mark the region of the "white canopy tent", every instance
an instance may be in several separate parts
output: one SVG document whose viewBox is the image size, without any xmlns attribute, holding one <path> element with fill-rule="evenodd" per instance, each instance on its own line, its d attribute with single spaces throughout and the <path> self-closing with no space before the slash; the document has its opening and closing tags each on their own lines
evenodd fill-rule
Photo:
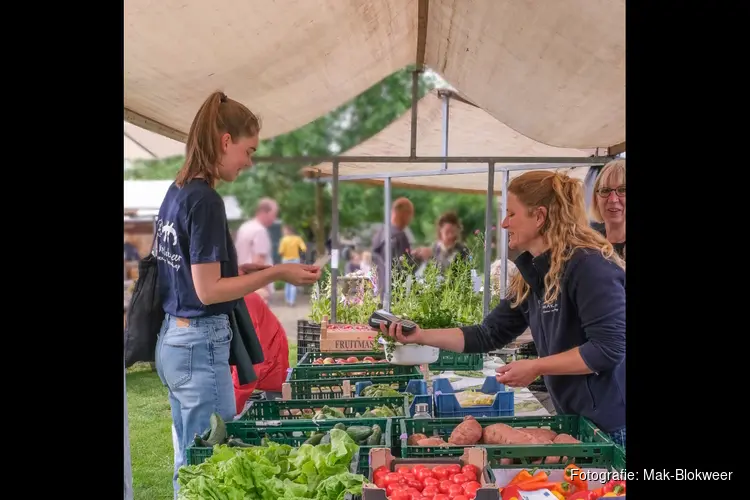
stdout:
<svg viewBox="0 0 750 500">
<path fill-rule="evenodd" d="M 289 132 L 335 109 L 387 76 L 410 64 L 430 67 L 464 95 L 505 125 L 539 142 L 559 147 L 587 148 L 608 147 L 625 142 L 625 0 L 560 0 L 553 2 L 521 2 L 514 0 L 361 0 L 355 3 L 338 0 L 215 0 L 207 3 L 194 0 L 130 0 L 125 6 L 124 26 L 125 118 L 132 123 L 183 142 L 194 115 L 209 92 L 220 89 L 262 115 L 265 138 Z"/>
<path fill-rule="evenodd" d="M 185 154 L 185 144 L 165 136 L 155 133 L 124 121 L 124 156 L 125 160 L 131 163 L 138 160 L 148 160 L 166 158 Z"/>
</svg>

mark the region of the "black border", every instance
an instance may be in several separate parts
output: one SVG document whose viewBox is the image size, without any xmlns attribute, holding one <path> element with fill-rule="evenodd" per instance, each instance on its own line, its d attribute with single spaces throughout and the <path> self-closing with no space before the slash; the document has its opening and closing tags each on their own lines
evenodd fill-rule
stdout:
<svg viewBox="0 0 750 500">
<path fill-rule="evenodd" d="M 627 156 L 631 165 L 628 256 L 628 469 L 641 477 L 629 483 L 632 498 L 680 498 L 683 492 L 728 492 L 732 482 L 643 481 L 643 469 L 723 471 L 740 474 L 731 450 L 740 448 L 745 429 L 740 395 L 734 403 L 729 388 L 744 392 L 745 378 L 730 375 L 744 353 L 734 340 L 731 314 L 744 311 L 727 288 L 746 267 L 741 242 L 743 210 L 740 205 L 748 187 L 737 174 L 744 169 L 742 132 L 746 124 L 743 67 L 736 68 L 745 27 L 737 26 L 744 17 L 726 10 L 715 16 L 709 4 L 688 12 L 686 5 L 627 3 Z M 23 314 L 31 328 L 19 333 L 6 328 L 6 340 L 21 338 L 18 349 L 8 349 L 7 359 L 20 357 L 29 375 L 10 380 L 8 414 L 22 413 L 29 438 L 40 432 L 41 441 L 27 440 L 13 430 L 14 453 L 43 474 L 34 478 L 42 489 L 96 491 L 103 497 L 117 495 L 123 481 L 122 397 L 123 377 L 122 338 L 119 334 L 122 265 L 118 254 L 106 249 L 120 245 L 122 187 L 119 158 L 123 87 L 123 3 L 104 3 L 91 7 L 81 4 L 35 6 L 33 29 L 17 42 L 6 63 L 14 65 L 6 76 L 6 126 L 15 134 L 6 136 L 6 184 L 13 190 L 31 189 L 23 196 L 33 204 L 6 215 L 6 232 L 14 255 L 6 262 L 8 277 L 16 266 L 29 265 L 32 290 L 14 283 L 11 315 Z M 726 389 L 727 404 L 712 402 Z M 32 220 L 42 231 L 29 231 Z M 33 216 L 33 206 L 39 206 L 40 216 Z M 23 184 L 11 180 L 20 173 Z"/>
<path fill-rule="evenodd" d="M 677 481 L 674 471 L 734 472 L 732 479 L 739 480 L 739 459 L 732 458 L 744 432 L 742 421 L 745 379 L 732 377 L 729 370 L 744 353 L 732 348 L 736 330 L 730 318 L 736 309 L 732 306 L 728 286 L 743 268 L 731 257 L 737 236 L 738 212 L 732 210 L 728 187 L 737 182 L 743 192 L 746 184 L 729 174 L 735 144 L 741 144 L 733 113 L 745 93 L 734 92 L 745 80 L 738 74 L 735 80 L 728 71 L 735 60 L 735 42 L 745 30 L 731 25 L 738 17 L 725 9 L 712 24 L 712 5 L 700 4 L 690 11 L 686 4 L 628 2 L 627 9 L 627 155 L 630 166 L 627 257 L 627 383 L 628 471 L 639 479 L 628 483 L 630 498 L 677 498 L 697 492 L 717 498 L 741 498 L 730 481 Z M 671 481 L 646 481 L 645 470 L 671 471 Z"/>
</svg>

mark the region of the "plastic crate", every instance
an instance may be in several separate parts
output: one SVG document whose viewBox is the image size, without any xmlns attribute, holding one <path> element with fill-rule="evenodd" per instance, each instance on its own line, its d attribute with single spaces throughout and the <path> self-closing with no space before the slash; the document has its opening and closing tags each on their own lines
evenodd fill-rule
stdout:
<svg viewBox="0 0 750 500">
<path fill-rule="evenodd" d="M 257 421 L 262 420 L 288 420 L 311 419 L 314 413 L 325 405 L 341 410 L 348 419 L 361 418 L 356 416 L 357 412 L 361 414 L 376 407 L 385 405 L 394 408 L 400 408 L 402 412 L 402 417 L 409 416 L 409 405 L 407 396 L 392 396 L 394 397 L 358 398 L 345 398 L 325 400 L 326 401 L 307 399 L 291 400 L 255 401 L 239 415 L 239 420 Z"/>
<path fill-rule="evenodd" d="M 340 422 L 348 426 L 354 423 L 346 420 L 327 420 L 315 422 L 304 420 L 282 420 L 253 422 L 242 420 L 226 422 L 227 435 L 236 437 L 248 444 L 260 446 L 262 438 L 281 444 L 287 444 L 294 447 L 299 447 L 307 440 L 311 432 L 318 431 L 326 431 L 331 429 Z M 376 445 L 370 446 L 360 445 L 357 473 L 367 475 L 369 470 L 369 450 L 373 448 L 392 447 L 392 425 L 390 419 L 382 419 L 358 419 L 355 425 L 370 426 L 377 424 L 382 428 L 385 445 Z M 186 451 L 188 465 L 198 465 L 213 455 L 213 448 L 199 447 L 191 445 Z"/>
<path fill-rule="evenodd" d="M 498 382 L 494 376 L 487 376 L 481 390 L 482 394 L 495 395 L 492 405 L 463 407 L 459 403 L 454 388 L 448 379 L 438 378 L 433 380 L 433 390 L 435 411 L 434 416 L 438 418 L 464 417 L 468 415 L 476 417 L 514 417 L 514 392 Z"/>
<path fill-rule="evenodd" d="M 428 393 L 426 380 L 410 380 L 405 385 L 400 383 L 396 384 L 392 384 L 392 387 L 400 392 L 415 395 L 409 407 L 408 416 L 414 416 L 416 404 L 424 403 L 428 405 L 429 412 L 432 416 L 434 410 L 432 398 Z M 372 380 L 356 382 L 355 387 L 355 393 L 357 398 L 365 388 L 373 384 Z"/>
<path fill-rule="evenodd" d="M 297 325 L 297 361 L 299 362 L 307 352 L 318 352 L 320 348 L 321 325 L 316 323 L 312 323 L 306 320 L 298 320 Z"/>
<path fill-rule="evenodd" d="M 440 353 L 438 361 L 429 365 L 430 371 L 474 371 L 483 369 L 484 359 L 483 354 L 471 353 L 458 353 L 440 349 Z"/>
<path fill-rule="evenodd" d="M 293 370 L 296 372 L 296 378 L 301 379 L 336 378 L 386 376 L 407 375 L 419 372 L 419 367 L 394 365 L 384 362 L 369 363 L 321 364 L 312 364 L 313 360 L 326 358 L 339 359 L 354 356 L 360 359 L 370 354 L 369 353 L 345 352 L 335 353 L 307 353 Z"/>
<path fill-rule="evenodd" d="M 552 469 L 563 468 L 572 462 L 578 466 L 596 468 L 610 468 L 615 465 L 616 446 L 607 435 L 586 418 L 573 415 L 556 415 L 558 416 L 502 417 L 487 417 L 477 419 L 483 427 L 500 422 L 518 428 L 527 427 L 548 428 L 558 433 L 567 433 L 583 442 L 579 444 L 518 445 L 477 445 L 487 449 L 489 463 L 494 469 L 535 467 L 534 461 L 542 457 L 561 457 L 559 463 L 545 463 L 542 467 Z M 462 418 L 442 418 L 438 419 L 401 419 L 402 431 L 401 453 L 403 458 L 453 457 L 462 455 L 463 447 L 456 446 L 444 447 L 430 447 L 408 446 L 406 441 L 407 437 L 415 433 L 421 433 L 430 436 L 438 435 L 447 441 L 451 433 L 463 420 Z M 500 459 L 511 459 L 511 464 L 502 464 Z M 624 463 L 624 452 L 622 457 Z"/>
<path fill-rule="evenodd" d="M 340 377 L 322 377 L 312 372 L 312 378 L 301 378 L 297 369 L 289 369 L 286 381 L 282 386 L 283 400 L 302 399 L 332 399 L 346 397 L 351 397 L 355 384 L 361 381 L 371 381 L 378 384 L 400 384 L 405 388 L 408 381 L 423 378 L 417 367 L 403 367 L 412 371 L 399 375 L 361 376 L 362 369 L 356 366 L 339 365 L 336 370 Z M 315 366 L 309 368 L 319 368 Z"/>
</svg>

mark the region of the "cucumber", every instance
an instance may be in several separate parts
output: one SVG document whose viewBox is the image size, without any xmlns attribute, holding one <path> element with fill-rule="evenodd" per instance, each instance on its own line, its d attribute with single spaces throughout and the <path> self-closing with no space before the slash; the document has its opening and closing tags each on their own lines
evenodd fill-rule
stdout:
<svg viewBox="0 0 750 500">
<path fill-rule="evenodd" d="M 367 446 L 372 446 L 379 445 L 381 438 L 382 434 L 382 430 L 378 424 L 372 425 L 372 431 L 371 435 L 367 438 L 366 443 Z"/>
<path fill-rule="evenodd" d="M 237 438 L 232 438 L 227 441 L 227 446 L 231 447 L 246 448 L 251 448 L 255 446 L 253 445 L 247 444 L 242 441 L 241 439 Z"/>
<path fill-rule="evenodd" d="M 333 429 L 339 429 L 345 431 L 347 430 L 347 428 L 345 424 L 341 423 L 336 423 L 338 424 L 334 425 Z"/>
<path fill-rule="evenodd" d="M 227 438 L 226 425 L 221 417 L 218 413 L 213 413 L 210 418 L 210 433 L 208 439 L 205 441 L 211 446 L 222 444 Z"/>
<path fill-rule="evenodd" d="M 326 434 L 321 432 L 315 432 L 312 436 L 307 439 L 303 444 L 309 444 L 314 446 L 320 444 L 320 443 L 322 439 Z"/>
<path fill-rule="evenodd" d="M 370 436 L 372 432 L 372 428 L 365 426 L 351 426 L 346 429 L 347 434 L 351 437 L 353 441 L 358 442 L 362 441 L 366 439 Z"/>
<path fill-rule="evenodd" d="M 194 445 L 197 447 L 212 447 L 205 440 L 204 438 L 197 434 L 195 434 L 194 439 Z"/>
</svg>

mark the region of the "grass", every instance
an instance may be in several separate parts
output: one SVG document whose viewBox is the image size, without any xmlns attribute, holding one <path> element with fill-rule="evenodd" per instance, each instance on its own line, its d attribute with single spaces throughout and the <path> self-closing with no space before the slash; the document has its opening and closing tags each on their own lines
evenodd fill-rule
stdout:
<svg viewBox="0 0 750 500">
<path fill-rule="evenodd" d="M 139 363 L 127 370 L 127 383 L 129 430 L 133 479 L 134 500 L 167 500 L 172 498 L 173 451 L 171 433 L 171 412 L 166 389 L 162 384 L 156 372 L 151 370 L 150 365 Z M 290 366 L 296 366 L 296 345 L 290 343 L 289 350 Z"/>
</svg>

